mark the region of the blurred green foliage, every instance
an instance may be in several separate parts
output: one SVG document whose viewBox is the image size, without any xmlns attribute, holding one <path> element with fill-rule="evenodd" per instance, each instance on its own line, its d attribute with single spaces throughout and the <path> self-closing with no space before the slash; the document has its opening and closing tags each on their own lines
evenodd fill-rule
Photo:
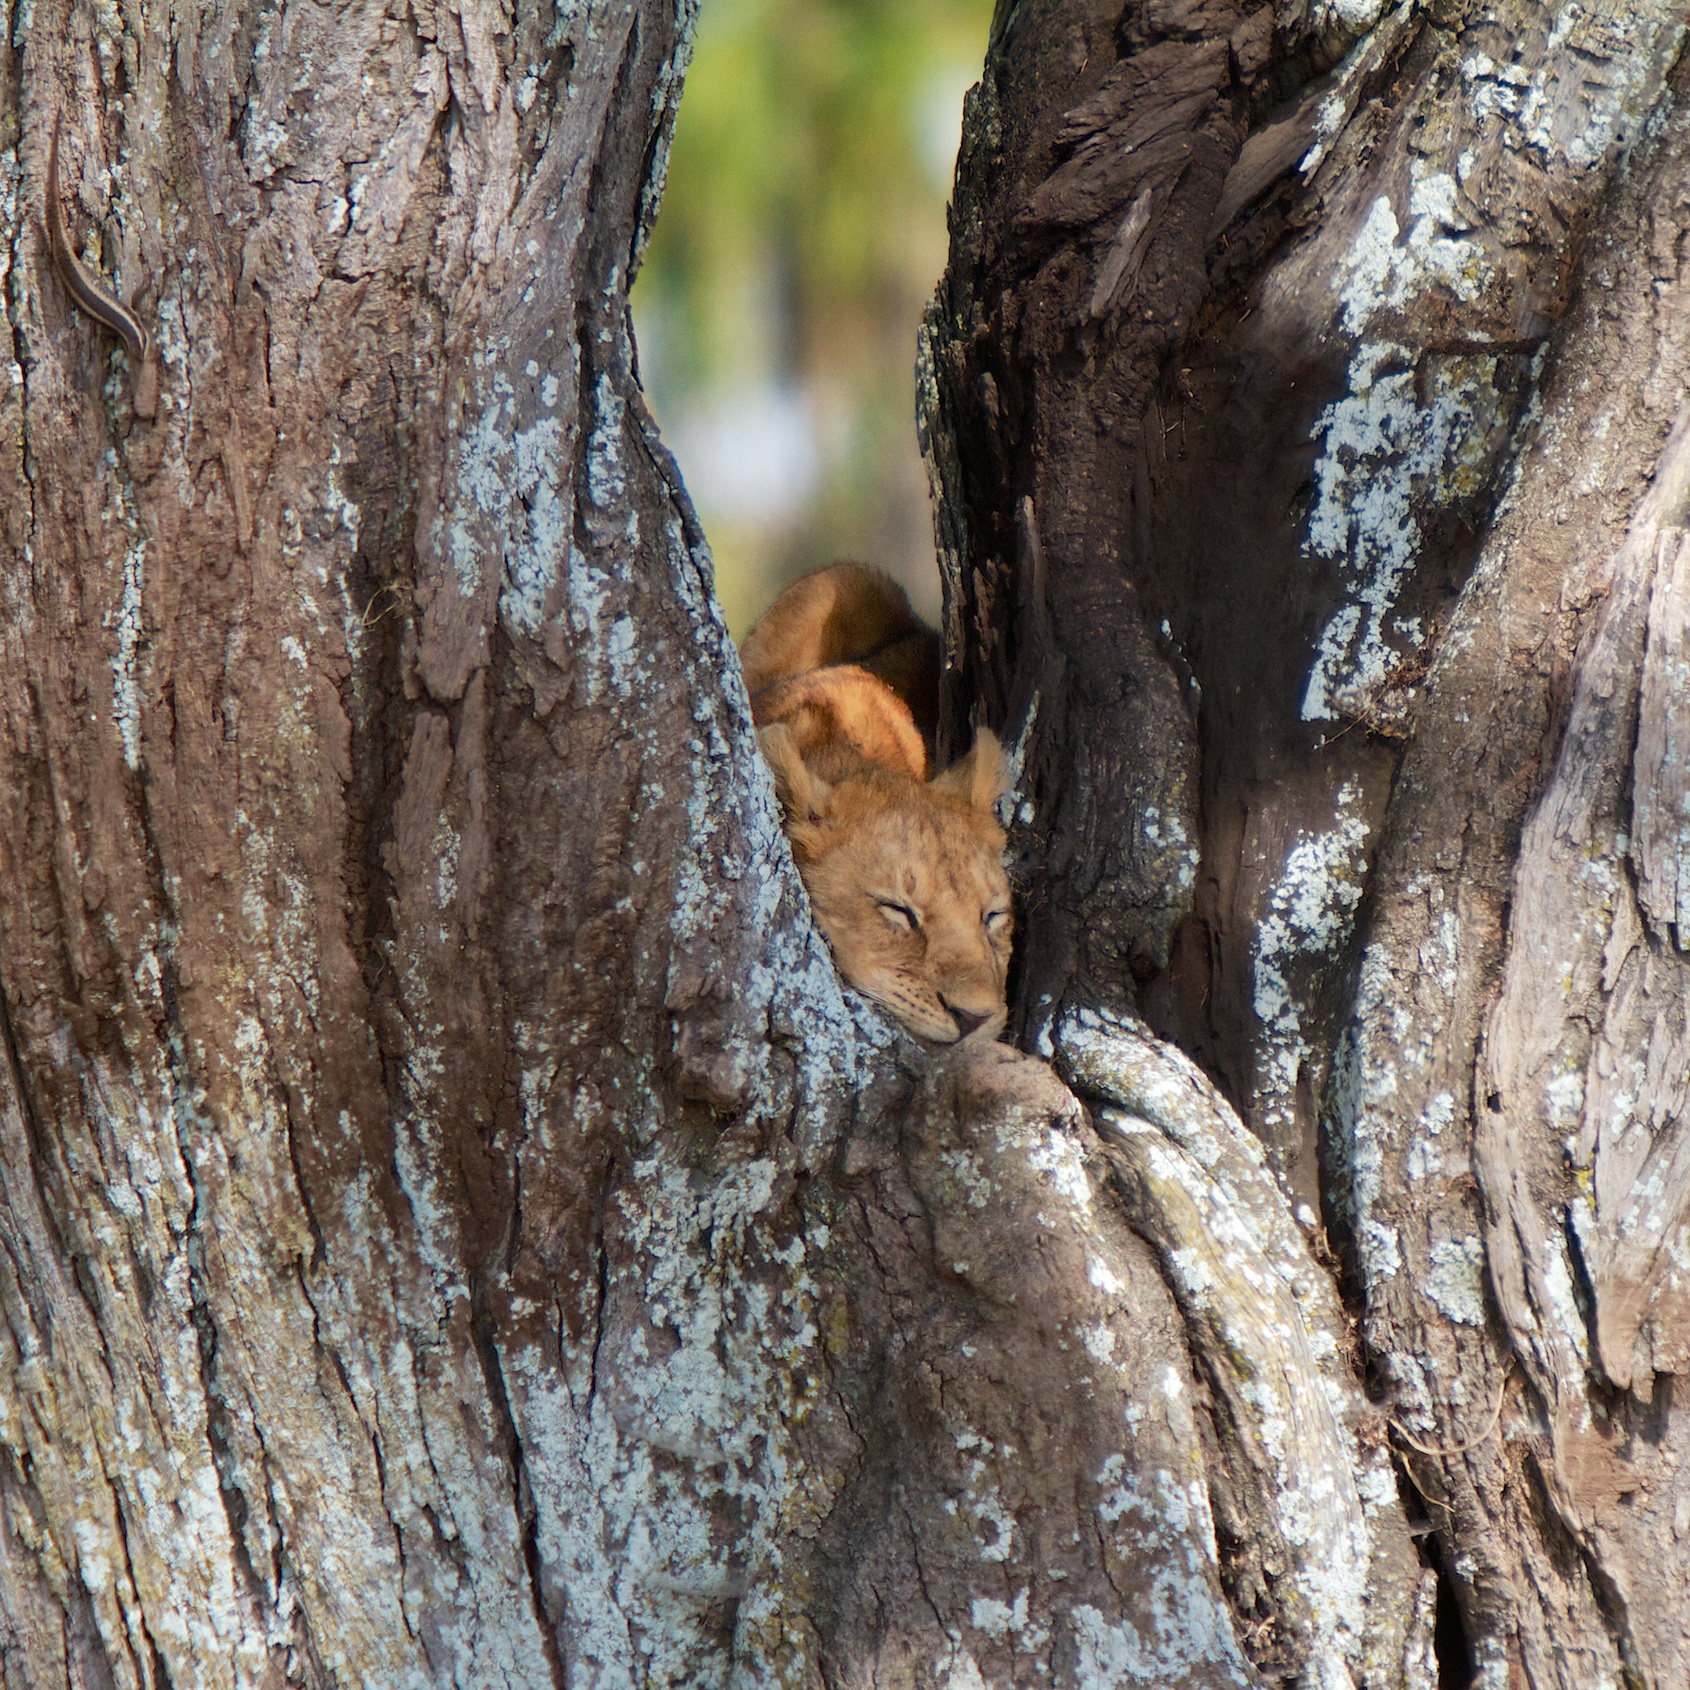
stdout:
<svg viewBox="0 0 1690 1690">
<path fill-rule="evenodd" d="M 978 76 L 993 0 L 702 0 L 694 58 L 681 104 L 662 209 L 634 298 L 644 380 L 717 551 L 719 589 L 738 633 L 790 576 L 838 555 L 864 555 L 910 577 L 919 599 L 933 606 L 931 527 L 913 434 L 915 328 L 946 258 L 945 214 L 963 90 Z M 791 483 L 792 499 L 754 497 L 761 462 Z M 780 435 L 805 429 L 811 454 Z M 723 475 L 710 469 L 717 448 L 729 458 Z M 760 434 L 743 419 L 754 411 L 765 419 Z"/>
</svg>

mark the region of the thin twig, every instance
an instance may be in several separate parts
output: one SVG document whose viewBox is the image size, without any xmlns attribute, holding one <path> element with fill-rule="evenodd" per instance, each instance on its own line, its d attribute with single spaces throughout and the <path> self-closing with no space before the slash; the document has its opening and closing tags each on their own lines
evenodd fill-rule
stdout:
<svg viewBox="0 0 1690 1690">
<path fill-rule="evenodd" d="M 1396 1419 L 1388 1417 L 1387 1424 L 1407 1443 L 1415 1450 L 1431 1458 L 1445 1459 L 1468 1453 L 1486 1442 L 1496 1430 L 1510 1381 L 1513 1377 L 1515 1362 L 1511 1357 L 1499 1388 L 1496 1402 L 1484 1431 L 1474 1439 L 1456 1446 L 1442 1447 L 1430 1446 L 1421 1442 Z"/>
</svg>

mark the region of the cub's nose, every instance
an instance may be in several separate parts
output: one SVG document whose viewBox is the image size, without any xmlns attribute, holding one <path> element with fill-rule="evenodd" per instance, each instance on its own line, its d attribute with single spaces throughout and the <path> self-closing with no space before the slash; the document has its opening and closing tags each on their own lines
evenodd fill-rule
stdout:
<svg viewBox="0 0 1690 1690">
<path fill-rule="evenodd" d="M 967 1037 L 984 1025 L 989 1018 L 986 1014 L 975 1013 L 955 1005 L 941 997 L 941 1002 L 957 1023 L 959 1040 Z"/>
</svg>

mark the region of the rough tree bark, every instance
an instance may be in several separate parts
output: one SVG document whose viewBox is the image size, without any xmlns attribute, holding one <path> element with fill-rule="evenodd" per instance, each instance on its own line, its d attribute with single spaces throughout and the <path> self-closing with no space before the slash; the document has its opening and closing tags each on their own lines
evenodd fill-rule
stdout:
<svg viewBox="0 0 1690 1690">
<path fill-rule="evenodd" d="M 1314 5 L 1005 2 L 966 128 L 949 272 L 927 330 L 925 419 L 950 590 L 953 720 L 972 705 L 1015 741 L 1022 771 L 1017 845 L 1032 910 L 1020 959 L 1021 1036 L 1096 1100 L 1128 1103 L 1074 1036 L 1101 1007 L 1140 1015 L 1200 1061 L 1249 1122 L 1310 1245 L 1342 1274 L 1378 1419 L 1399 1454 L 1427 1565 L 1444 1575 L 1441 1682 L 1544 1686 L 1681 1684 L 1690 1670 L 1686 1351 L 1686 1105 L 1684 537 L 1690 506 L 1683 245 L 1690 218 L 1682 7 Z M 1196 1319 L 1185 1260 L 1215 1229 L 1181 1229 L 1152 1191 L 1160 1243 L 1227 1441 L 1233 1346 Z M 1234 1612 L 1260 1588 L 1260 1526 L 1217 1508 Z M 1307 1649 L 1283 1624 L 1257 1661 L 1294 1677 Z"/>
<path fill-rule="evenodd" d="M 952 703 L 1018 735 L 1024 1042 L 935 1058 L 841 991 L 792 873 L 691 507 L 639 399 L 625 297 L 659 195 L 691 0 L 584 0 L 513 13 L 468 1 L 444 10 L 39 7 L 15 19 L 0 58 L 9 153 L 0 775 L 0 1677 L 9 1685 L 1342 1685 L 1431 1690 L 1439 1570 L 1445 1683 L 1466 1643 L 1497 1685 L 1682 1679 L 1680 1425 L 1679 928 L 1682 444 L 1679 250 L 1690 139 L 1669 82 L 1677 15 L 1521 17 L 1025 2 L 1001 8 L 962 163 L 955 262 L 928 334 L 928 407 L 957 664 Z M 58 112 L 71 221 L 163 348 L 157 417 L 135 416 L 122 356 L 71 304 L 49 262 L 39 205 Z"/>
</svg>

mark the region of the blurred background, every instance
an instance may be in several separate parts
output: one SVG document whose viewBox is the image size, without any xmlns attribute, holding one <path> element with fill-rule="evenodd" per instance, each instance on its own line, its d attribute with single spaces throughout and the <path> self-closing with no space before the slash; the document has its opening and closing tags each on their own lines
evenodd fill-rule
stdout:
<svg viewBox="0 0 1690 1690">
<path fill-rule="evenodd" d="M 915 437 L 913 371 L 919 322 L 947 259 L 946 211 L 966 90 L 980 75 L 993 0 L 703 0 L 659 219 L 632 299 L 643 384 L 698 509 L 716 559 L 718 592 L 736 640 L 790 579 L 843 556 L 880 564 L 904 582 L 919 613 L 935 621 L 940 601 L 927 487 Z"/>
</svg>

